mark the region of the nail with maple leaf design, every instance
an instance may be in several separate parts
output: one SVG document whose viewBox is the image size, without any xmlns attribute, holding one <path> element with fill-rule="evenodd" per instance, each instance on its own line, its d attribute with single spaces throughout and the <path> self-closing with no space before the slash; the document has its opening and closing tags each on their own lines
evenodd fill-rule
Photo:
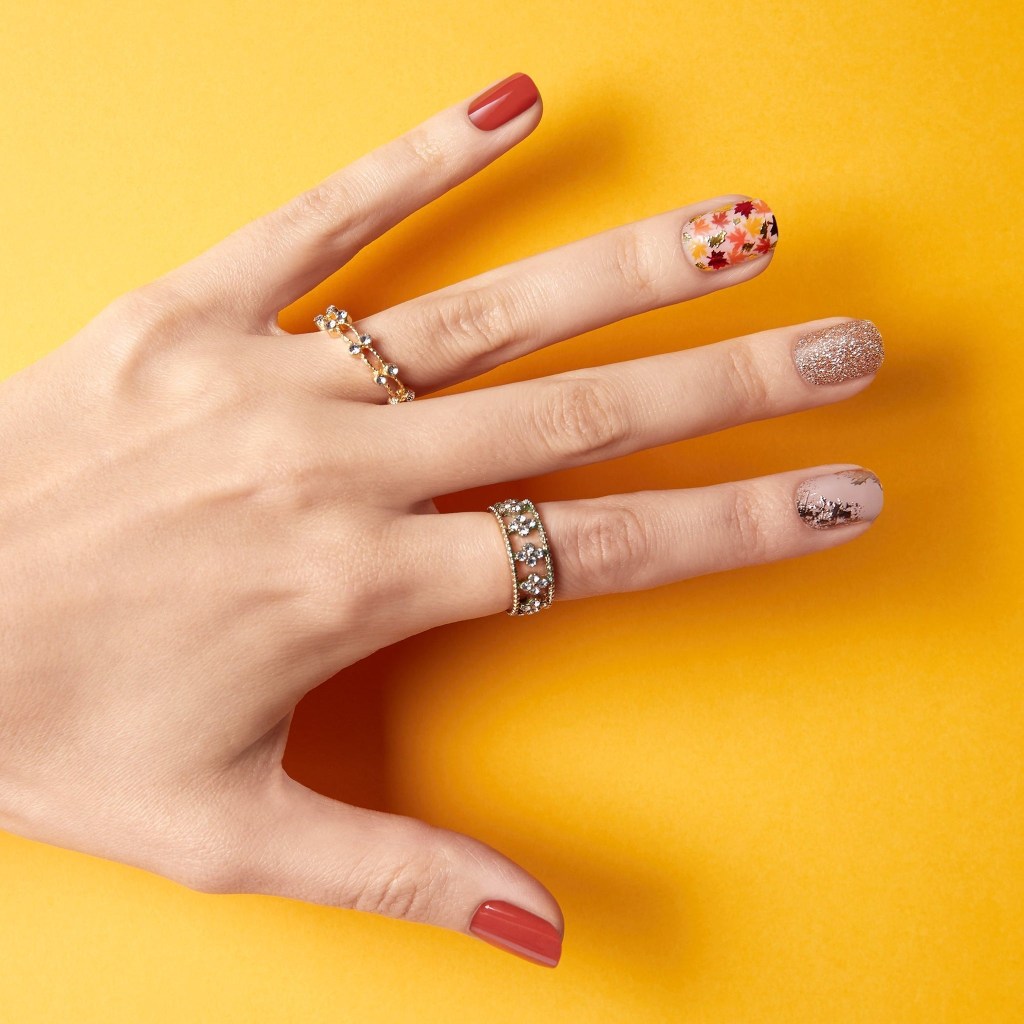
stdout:
<svg viewBox="0 0 1024 1024">
<path fill-rule="evenodd" d="M 759 258 L 771 252 L 778 240 L 777 221 L 768 204 L 759 198 L 725 204 L 693 218 L 684 226 L 682 233 L 683 247 L 696 268 L 702 271 L 720 270 L 736 264 Z"/>
</svg>

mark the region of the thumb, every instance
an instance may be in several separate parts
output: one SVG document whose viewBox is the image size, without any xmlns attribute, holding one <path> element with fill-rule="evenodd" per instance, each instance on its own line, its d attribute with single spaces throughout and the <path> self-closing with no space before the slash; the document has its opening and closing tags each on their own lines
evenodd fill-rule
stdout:
<svg viewBox="0 0 1024 1024">
<path fill-rule="evenodd" d="M 523 869 L 491 847 L 468 836 L 412 818 L 365 809 L 330 799 L 296 782 L 282 770 L 275 777 L 269 795 L 264 789 L 251 816 L 260 825 L 246 833 L 243 871 L 245 891 L 278 895 L 444 927 L 472 935 L 537 964 L 553 967 L 560 961 L 564 923 L 560 909 L 552 894 Z"/>
</svg>

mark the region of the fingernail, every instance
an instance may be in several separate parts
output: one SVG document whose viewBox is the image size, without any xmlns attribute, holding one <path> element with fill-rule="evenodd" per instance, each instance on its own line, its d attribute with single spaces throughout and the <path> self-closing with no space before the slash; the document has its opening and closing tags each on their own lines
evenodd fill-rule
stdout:
<svg viewBox="0 0 1024 1024">
<path fill-rule="evenodd" d="M 475 913 L 470 925 L 470 931 L 478 937 L 498 947 L 538 964 L 553 967 L 558 964 L 561 954 L 561 938 L 553 925 L 528 911 L 506 902 L 493 900 L 482 903 Z"/>
<path fill-rule="evenodd" d="M 685 251 L 698 270 L 705 271 L 718 270 L 767 255 L 778 242 L 777 220 L 766 202 L 757 198 L 723 205 L 691 219 L 683 228 L 682 237 Z"/>
<path fill-rule="evenodd" d="M 876 326 L 867 319 L 841 323 L 814 331 L 800 338 L 794 350 L 794 359 L 798 372 L 810 383 L 817 385 L 838 383 L 876 372 L 883 362 L 884 352 L 882 338 Z"/>
<path fill-rule="evenodd" d="M 468 117 L 474 125 L 483 130 L 488 131 L 498 128 L 519 114 L 533 106 L 539 95 L 536 85 L 527 74 L 517 73 L 496 84 L 472 101 L 468 109 Z"/>
<path fill-rule="evenodd" d="M 873 521 L 881 511 L 883 503 L 883 493 L 880 479 L 867 469 L 854 469 L 813 477 L 801 482 L 796 489 L 796 509 L 806 524 L 817 529 L 825 529 L 860 521 Z"/>
</svg>

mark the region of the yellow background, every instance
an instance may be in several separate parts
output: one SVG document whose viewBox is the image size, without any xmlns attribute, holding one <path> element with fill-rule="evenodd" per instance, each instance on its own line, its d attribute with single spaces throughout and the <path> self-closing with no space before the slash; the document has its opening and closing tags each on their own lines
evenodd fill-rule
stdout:
<svg viewBox="0 0 1024 1024">
<path fill-rule="evenodd" d="M 353 158 L 508 73 L 531 73 L 545 98 L 538 131 L 476 178 L 401 225 L 281 319 L 297 332 L 324 301 L 346 297 L 357 315 L 607 227 L 733 190 L 767 198 L 779 216 L 780 244 L 771 269 L 751 283 L 580 337 L 491 374 L 483 383 L 653 353 L 834 314 L 872 318 L 884 333 L 888 358 L 874 386 L 852 401 L 525 483 L 534 500 L 716 482 L 836 461 L 866 464 L 883 478 L 887 508 L 863 539 L 811 557 L 692 580 L 641 595 L 568 603 L 525 625 L 497 616 L 432 632 L 365 662 L 304 700 L 285 762 L 294 775 L 332 795 L 416 816 L 478 836 L 520 861 L 558 896 L 567 919 L 563 963 L 545 971 L 453 932 L 266 896 L 202 896 L 143 871 L 0 834 L 0 1020 L 16 1022 L 455 1021 L 835 1022 L 1015 1022 L 1024 1019 L 1024 877 L 1021 660 L 1022 356 L 1022 14 L 1012 2 L 672 2 L 362 3 L 8 3 L 0 39 L 3 335 L 0 370 L 5 376 L 61 343 L 117 294 L 160 274 Z M 448 499 L 447 507 L 472 507 L 506 495 L 503 487 Z"/>
</svg>

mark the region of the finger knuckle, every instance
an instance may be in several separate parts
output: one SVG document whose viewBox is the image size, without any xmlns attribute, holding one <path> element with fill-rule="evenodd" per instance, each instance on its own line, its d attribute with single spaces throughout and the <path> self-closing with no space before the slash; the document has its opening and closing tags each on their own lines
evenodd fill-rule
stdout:
<svg viewBox="0 0 1024 1024">
<path fill-rule="evenodd" d="M 730 546 L 739 551 L 743 562 L 756 563 L 770 561 L 776 545 L 772 528 L 772 519 L 763 496 L 751 486 L 736 485 L 732 490 L 725 509 L 726 525 L 730 538 Z"/>
<path fill-rule="evenodd" d="M 190 328 L 197 309 L 188 293 L 179 283 L 168 277 L 163 277 L 142 284 L 116 297 L 107 308 L 107 312 L 117 318 L 123 336 L 137 337 L 141 335 L 164 338 L 181 336 L 185 328 Z"/>
<path fill-rule="evenodd" d="M 537 416 L 539 428 L 536 433 L 538 443 L 545 445 L 552 456 L 558 461 L 573 462 L 582 459 L 612 455 L 630 436 L 630 422 L 625 401 L 619 389 L 608 380 L 596 377 L 574 376 L 546 383 L 540 390 L 540 410 Z"/>
<path fill-rule="evenodd" d="M 401 847 L 409 852 L 382 871 L 378 867 L 351 902 L 352 908 L 382 914 L 389 917 L 413 921 L 428 921 L 449 888 L 453 877 L 453 863 L 441 847 L 429 843 L 432 827 L 420 822 L 423 828 L 414 830 L 422 836 Z"/>
<path fill-rule="evenodd" d="M 175 392 L 191 395 L 211 387 L 209 359 L 203 356 L 201 334 L 208 320 L 192 298 L 178 284 L 156 279 L 119 296 L 103 311 L 102 341 L 98 355 L 104 378 L 112 391 L 124 396 Z"/>
<path fill-rule="evenodd" d="M 282 207 L 281 212 L 283 218 L 303 232 L 308 232 L 311 226 L 316 230 L 328 236 L 342 235 L 352 228 L 364 203 L 354 183 L 347 173 L 339 173 L 323 180 L 300 193 Z"/>
<path fill-rule="evenodd" d="M 446 357 L 471 372 L 477 361 L 487 353 L 514 343 L 520 334 L 522 317 L 515 296 L 507 289 L 487 288 L 473 288 L 456 294 L 440 298 L 432 307 L 430 315 L 432 323 L 428 325 L 429 336 L 433 337 L 445 352 Z"/>
<path fill-rule="evenodd" d="M 573 527 L 574 532 L 563 547 L 571 561 L 568 572 L 583 582 L 587 591 L 602 592 L 621 588 L 627 579 L 644 566 L 648 558 L 650 543 L 647 524 L 637 510 L 628 506 L 597 502 L 585 515 L 578 517 Z"/>
<path fill-rule="evenodd" d="M 187 418 L 200 410 L 231 409 L 240 412 L 250 409 L 255 402 L 258 389 L 252 376 L 242 367 L 226 358 L 225 350 L 217 346 L 211 348 L 182 341 L 176 344 L 169 342 L 166 336 L 154 337 L 144 334 L 120 338 L 112 375 L 112 391 L 129 402 L 154 402 L 173 408 L 173 416 Z"/>
<path fill-rule="evenodd" d="M 411 165 L 414 172 L 426 172 L 433 177 L 444 170 L 452 161 L 452 148 L 445 139 L 436 132 L 421 128 L 408 132 L 398 140 L 403 150 L 403 154 Z"/>
<path fill-rule="evenodd" d="M 614 270 L 622 284 L 626 294 L 634 297 L 642 305 L 655 299 L 659 292 L 659 283 L 663 275 L 663 265 L 655 240 L 635 226 L 626 226 L 615 231 L 610 251 Z"/>
<path fill-rule="evenodd" d="M 768 381 L 761 363 L 752 347 L 747 344 L 732 344 L 725 349 L 725 361 L 722 369 L 728 385 L 724 392 L 732 396 L 734 404 L 734 413 L 739 417 L 750 417 L 758 414 L 769 407 L 771 396 Z"/>
<path fill-rule="evenodd" d="M 397 570 L 395 557 L 381 557 L 381 553 L 402 550 L 393 524 L 382 520 L 347 524 L 345 529 L 312 540 L 306 525 L 297 530 L 295 545 L 302 550 L 302 558 L 293 561 L 291 574 L 287 578 L 293 593 L 292 603 L 299 620 L 301 635 L 326 642 L 350 641 L 345 632 L 353 622 L 361 622 L 369 629 L 392 629 L 395 619 L 395 609 L 407 592 L 408 576 Z M 319 483 L 311 483 L 312 492 L 307 495 L 290 488 L 281 501 L 291 500 L 299 508 L 284 520 L 308 523 L 310 507 L 322 507 L 333 486 L 330 474 L 324 473 Z M 344 572 L 339 574 L 338 565 L 344 565 Z"/>
</svg>

